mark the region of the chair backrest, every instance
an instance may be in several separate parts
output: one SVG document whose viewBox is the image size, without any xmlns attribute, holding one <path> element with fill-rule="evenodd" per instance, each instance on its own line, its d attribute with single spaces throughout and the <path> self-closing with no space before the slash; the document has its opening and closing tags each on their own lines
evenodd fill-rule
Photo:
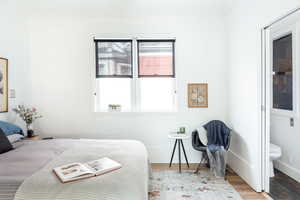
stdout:
<svg viewBox="0 0 300 200">
<path fill-rule="evenodd" d="M 192 144 L 193 148 L 197 150 L 198 147 L 206 147 L 206 144 L 205 146 L 201 140 L 200 140 L 198 131 L 196 130 L 192 132 Z M 226 147 L 224 147 L 227 152 L 230 146 L 231 140 L 232 131 L 230 131 L 228 138 L 228 143 Z"/>
<path fill-rule="evenodd" d="M 197 147 L 205 147 L 207 146 L 203 144 L 199 137 L 199 134 L 197 130 L 196 130 L 192 132 L 192 147 L 193 145 L 194 149 L 197 149 Z"/>
</svg>

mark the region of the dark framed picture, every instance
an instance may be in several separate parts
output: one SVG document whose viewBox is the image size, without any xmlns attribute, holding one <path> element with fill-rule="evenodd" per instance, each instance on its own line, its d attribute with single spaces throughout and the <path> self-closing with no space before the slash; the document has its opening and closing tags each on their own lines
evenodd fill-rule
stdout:
<svg viewBox="0 0 300 200">
<path fill-rule="evenodd" d="M 206 83 L 190 83 L 192 84 L 188 84 L 188 107 L 191 108 L 207 108 L 208 106 L 208 84 Z"/>
<path fill-rule="evenodd" d="M 8 59 L 0 57 L 0 112 L 8 112 Z"/>
</svg>

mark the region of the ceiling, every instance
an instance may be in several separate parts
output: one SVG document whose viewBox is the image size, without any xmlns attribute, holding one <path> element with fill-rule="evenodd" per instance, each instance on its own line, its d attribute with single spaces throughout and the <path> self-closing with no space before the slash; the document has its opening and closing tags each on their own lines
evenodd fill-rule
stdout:
<svg viewBox="0 0 300 200">
<path fill-rule="evenodd" d="M 24 1 L 20 0 L 10 0 L 10 3 L 14 1 L 19 13 L 21 13 L 32 16 L 50 15 L 78 15 L 90 17 L 138 17 L 139 15 L 156 16 L 189 16 L 206 15 L 210 13 L 223 15 L 227 13 L 233 0 L 28 0 Z"/>
</svg>

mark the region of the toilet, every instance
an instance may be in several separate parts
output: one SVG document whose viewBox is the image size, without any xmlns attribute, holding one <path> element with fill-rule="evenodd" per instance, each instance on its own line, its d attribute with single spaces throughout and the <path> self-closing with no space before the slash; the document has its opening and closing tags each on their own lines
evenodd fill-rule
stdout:
<svg viewBox="0 0 300 200">
<path fill-rule="evenodd" d="M 278 159 L 280 158 L 282 154 L 281 149 L 280 147 L 274 144 L 270 143 L 270 177 L 274 177 L 274 170 L 273 161 Z"/>
</svg>

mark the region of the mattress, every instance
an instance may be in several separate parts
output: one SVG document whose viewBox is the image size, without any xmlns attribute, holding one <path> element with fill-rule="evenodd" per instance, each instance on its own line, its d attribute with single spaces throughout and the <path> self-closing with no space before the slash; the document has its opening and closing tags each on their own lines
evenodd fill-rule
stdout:
<svg viewBox="0 0 300 200">
<path fill-rule="evenodd" d="M 11 180 L 13 181 L 5 180 L 5 181 L 0 178 L 0 200 L 10 200 L 14 199 L 15 194 L 17 190 L 21 184 L 23 182 L 21 182 L 17 180 Z"/>
<path fill-rule="evenodd" d="M 103 149 L 99 155 L 97 154 L 98 157 L 106 156 L 110 157 L 110 152 L 114 152 L 111 156 L 112 159 L 120 159 L 121 163 L 125 166 L 124 169 L 119 171 L 116 177 L 121 179 L 131 173 L 135 173 L 131 170 L 135 165 L 147 169 L 142 169 L 140 176 L 132 180 L 132 188 L 135 184 L 142 188 L 142 192 L 140 196 L 130 197 L 132 200 L 137 199 L 146 199 L 148 182 L 147 154 L 143 145 L 139 142 L 126 140 L 83 140 L 61 139 L 56 139 L 52 140 L 40 140 L 34 141 L 26 140 L 21 142 L 18 147 L 11 151 L 0 155 L 0 200 L 13 200 L 16 192 L 18 190 L 18 198 L 29 200 L 30 198 L 24 197 L 34 191 L 26 191 L 26 182 L 30 181 L 33 186 L 35 182 L 34 178 L 40 178 L 38 174 L 41 171 L 50 166 L 57 160 L 61 160 L 59 164 L 64 162 L 60 157 L 66 152 L 72 150 L 76 152 L 76 148 L 79 146 L 96 146 Z M 136 160 L 135 151 L 137 155 L 144 154 L 142 159 Z M 86 156 L 81 152 L 81 156 L 78 156 L 78 159 L 82 159 Z M 127 194 L 121 189 L 124 194 L 120 193 L 121 197 Z M 120 188 L 122 188 L 124 183 L 120 182 Z M 118 147 L 118 151 L 112 149 L 117 147 Z M 93 157 L 88 157 L 85 159 L 89 159 Z M 105 188 L 100 185 L 99 188 Z M 73 159 L 77 159 L 75 155 Z M 125 151 L 131 149 L 131 151 Z M 39 189 L 37 184 L 37 190 Z M 105 180 L 103 184 L 105 185 Z M 127 186 L 128 189 L 131 189 Z"/>
<path fill-rule="evenodd" d="M 71 140 L 59 140 L 51 141 L 45 140 L 37 141 L 23 140 L 14 144 L 14 150 L 8 152 L 0 155 L 0 200 L 12 200 L 17 190 L 24 180 L 46 165 L 46 164 L 66 150 L 74 145 L 74 142 Z M 55 145 L 52 144 L 55 143 Z"/>
</svg>

